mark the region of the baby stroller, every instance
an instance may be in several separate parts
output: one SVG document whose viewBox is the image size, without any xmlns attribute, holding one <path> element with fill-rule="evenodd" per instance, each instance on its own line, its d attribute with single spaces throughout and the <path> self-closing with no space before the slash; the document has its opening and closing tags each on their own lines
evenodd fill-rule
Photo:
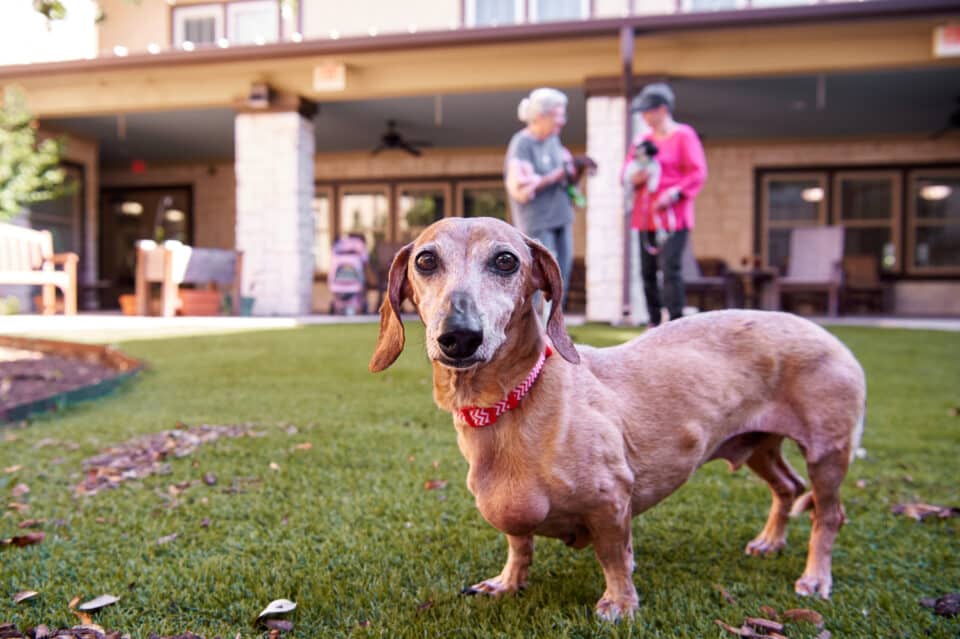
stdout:
<svg viewBox="0 0 960 639">
<path fill-rule="evenodd" d="M 331 314 L 353 315 L 367 312 L 365 267 L 369 256 L 364 238 L 360 235 L 348 235 L 335 242 L 332 249 L 329 286 L 333 297 L 330 310 Z"/>
</svg>

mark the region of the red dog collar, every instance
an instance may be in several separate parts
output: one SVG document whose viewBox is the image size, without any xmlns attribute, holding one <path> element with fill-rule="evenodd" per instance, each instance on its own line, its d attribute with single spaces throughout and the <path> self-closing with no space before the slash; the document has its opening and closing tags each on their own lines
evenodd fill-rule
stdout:
<svg viewBox="0 0 960 639">
<path fill-rule="evenodd" d="M 548 344 L 537 362 L 525 380 L 511 391 L 505 399 L 490 407 L 474 407 L 470 406 L 461 408 L 456 412 L 466 424 L 474 428 L 478 428 L 494 425 L 501 415 L 517 406 L 522 398 L 528 393 L 539 376 L 547 358 L 552 354 L 552 350 Z"/>
</svg>

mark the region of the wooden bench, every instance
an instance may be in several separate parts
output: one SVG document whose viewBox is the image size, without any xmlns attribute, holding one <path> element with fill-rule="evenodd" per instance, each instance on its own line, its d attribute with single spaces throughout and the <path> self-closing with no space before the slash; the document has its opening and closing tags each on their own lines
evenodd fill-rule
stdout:
<svg viewBox="0 0 960 639">
<path fill-rule="evenodd" d="M 191 247 L 175 241 L 168 241 L 161 245 L 149 240 L 141 240 L 137 245 L 137 255 L 135 288 L 137 315 L 148 315 L 150 283 L 161 284 L 161 316 L 174 317 L 179 303 L 179 284 L 214 285 L 231 290 L 232 311 L 234 315 L 240 314 L 241 302 L 240 290 L 242 270 L 242 252 L 235 250 Z"/>
<path fill-rule="evenodd" d="M 26 228 L 8 224 L 0 224 L 0 284 L 42 285 L 42 312 L 46 315 L 56 314 L 56 287 L 62 291 L 64 298 L 64 314 L 75 315 L 77 311 L 77 268 L 79 257 L 74 253 L 54 254 L 53 249 L 53 240 L 50 231 Z M 61 266 L 63 270 L 57 270 L 57 266 Z"/>
</svg>

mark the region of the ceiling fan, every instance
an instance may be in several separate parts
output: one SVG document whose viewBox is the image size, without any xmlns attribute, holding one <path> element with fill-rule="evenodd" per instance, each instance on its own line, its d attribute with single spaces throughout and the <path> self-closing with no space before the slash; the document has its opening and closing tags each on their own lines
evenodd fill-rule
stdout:
<svg viewBox="0 0 960 639">
<path fill-rule="evenodd" d="M 385 150 L 394 149 L 402 150 L 415 156 L 419 156 L 423 153 L 419 147 L 427 147 L 432 146 L 432 142 L 422 141 L 407 140 L 402 134 L 397 131 L 397 122 L 391 119 L 386 122 L 387 128 L 381 135 L 379 144 L 372 151 L 373 156 Z"/>
<path fill-rule="evenodd" d="M 948 117 L 945 124 L 931 135 L 931 139 L 938 139 L 944 135 L 952 129 L 960 129 L 960 95 L 956 99 L 957 105 Z"/>
</svg>

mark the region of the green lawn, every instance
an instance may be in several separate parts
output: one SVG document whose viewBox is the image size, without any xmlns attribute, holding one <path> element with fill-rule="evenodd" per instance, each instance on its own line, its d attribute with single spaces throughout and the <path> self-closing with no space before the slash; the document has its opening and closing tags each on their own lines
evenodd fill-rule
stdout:
<svg viewBox="0 0 960 639">
<path fill-rule="evenodd" d="M 809 524 L 805 517 L 792 522 L 789 547 L 774 559 L 744 557 L 742 547 L 762 526 L 769 504 L 767 487 L 745 470 L 731 475 L 723 462 L 709 464 L 671 498 L 634 521 L 640 611 L 633 623 L 612 627 L 594 620 L 592 607 L 603 591 L 603 576 L 590 550 L 575 551 L 554 540 L 540 540 L 527 592 L 501 601 L 459 596 L 461 587 L 500 572 L 506 542 L 477 512 L 464 483 L 466 465 L 457 448 L 450 417 L 434 408 L 421 328 L 408 324 L 408 351 L 386 373 L 370 375 L 365 368 L 375 340 L 375 325 L 346 325 L 125 343 L 122 349 L 149 362 L 150 369 L 112 396 L 16 427 L 0 428 L 0 503 L 27 502 L 30 512 L 2 511 L 0 539 L 24 533 L 16 525 L 25 518 L 45 518 L 45 542 L 25 548 L 0 547 L 0 622 L 61 627 L 75 623 L 66 602 L 111 592 L 123 599 L 93 616 L 96 622 L 136 637 L 192 631 L 206 637 L 260 636 L 251 619 L 273 598 L 296 600 L 294 637 L 721 637 L 717 617 L 735 626 L 767 605 L 780 609 L 809 607 L 821 612 L 834 637 L 958 637 L 960 620 L 937 617 L 916 603 L 922 597 L 960 591 L 959 519 L 915 521 L 889 513 L 891 505 L 909 500 L 960 506 L 960 418 L 950 412 L 960 405 L 960 334 L 848 328 L 834 330 L 864 363 L 869 386 L 867 424 L 863 444 L 870 454 L 854 464 L 843 490 L 849 522 L 839 536 L 834 554 L 834 597 L 829 603 L 796 598 L 791 587 L 803 569 Z M 172 428 L 178 420 L 189 425 L 255 423 L 264 437 L 219 440 L 171 463 L 172 471 L 82 499 L 72 496 L 85 458 L 134 436 Z M 618 343 L 635 333 L 590 325 L 572 330 L 577 341 L 602 345 Z M 167 486 L 200 478 L 214 472 L 219 483 L 190 487 L 170 509 Z M 814 626 L 799 624 L 784 631 L 791 639 L 815 637 Z M 17 606 L 11 596 L 28 588 L 41 596 Z M 425 480 L 450 480 L 444 489 L 425 490 Z M 32 490 L 15 501 L 12 491 L 19 482 Z M 737 603 L 727 603 L 716 586 L 726 589 Z M 224 492 L 236 479 L 245 492 Z M 175 533 L 178 539 L 158 546 L 157 539 Z"/>
</svg>

